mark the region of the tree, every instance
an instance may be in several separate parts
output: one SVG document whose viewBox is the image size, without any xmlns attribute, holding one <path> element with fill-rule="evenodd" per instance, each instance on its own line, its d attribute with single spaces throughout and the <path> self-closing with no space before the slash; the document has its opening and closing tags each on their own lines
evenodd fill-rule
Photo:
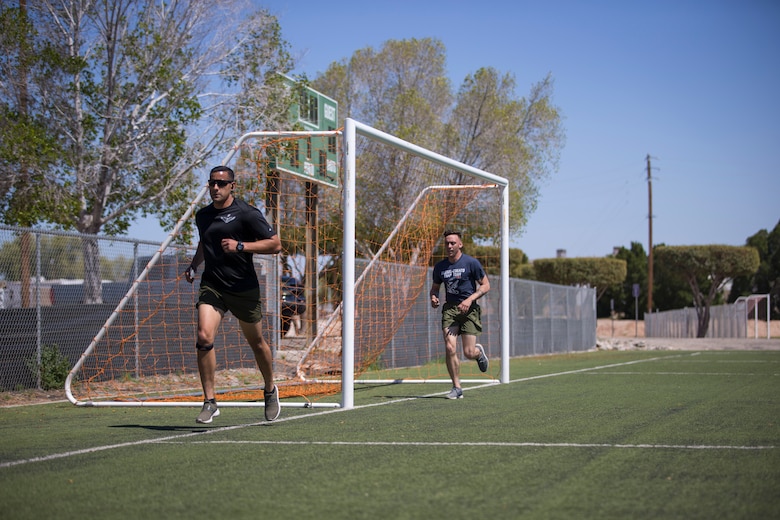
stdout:
<svg viewBox="0 0 780 520">
<path fill-rule="evenodd" d="M 31 227 L 36 221 L 36 213 L 47 210 L 39 204 L 46 192 L 47 179 L 44 173 L 46 168 L 55 162 L 60 151 L 55 139 L 47 133 L 47 121 L 31 109 L 34 99 L 28 86 L 30 71 L 34 70 L 37 59 L 33 26 L 27 15 L 27 4 L 25 0 L 20 0 L 18 9 L 5 8 L 0 11 L 0 48 L 5 50 L 0 56 L 0 89 L 4 102 L 0 103 L 0 166 L 5 174 L 0 179 L 0 192 L 15 195 L 11 197 L 0 198 L 0 212 L 5 223 Z M 20 243 L 22 298 L 22 307 L 29 307 L 33 303 L 30 298 L 32 237 L 29 233 L 22 233 Z"/>
<path fill-rule="evenodd" d="M 427 148 L 439 147 L 442 139 L 443 125 L 447 112 L 452 106 L 452 95 L 449 80 L 446 75 L 446 58 L 444 46 L 438 39 L 425 38 L 396 41 L 388 39 L 378 51 L 370 47 L 355 51 L 351 58 L 331 64 L 325 72 L 312 81 L 313 88 L 337 100 L 339 104 L 339 114 L 342 118 L 350 117 Z"/>
<path fill-rule="evenodd" d="M 677 309 L 687 308 L 694 305 L 694 298 L 689 284 L 683 274 L 677 270 L 673 265 L 666 265 L 655 262 L 654 267 L 654 277 L 653 304 L 656 311 L 663 311 Z M 657 250 L 666 246 L 665 244 L 659 244 L 654 247 L 654 255 Z"/>
<path fill-rule="evenodd" d="M 719 245 L 706 245 L 704 246 L 668 246 L 658 247 L 655 252 L 658 263 L 667 269 L 679 273 L 688 283 L 692 292 L 698 320 L 697 337 L 704 338 L 708 330 L 711 304 L 725 283 L 732 278 L 747 275 L 756 271 L 759 266 L 759 255 L 756 248 Z"/>
<path fill-rule="evenodd" d="M 288 106 L 279 103 L 286 95 L 278 72 L 289 71 L 290 62 L 276 19 L 263 10 L 238 18 L 218 0 L 92 0 L 40 1 L 29 12 L 29 21 L 2 40 L 4 77 L 15 77 L 17 82 L 0 82 L 0 114 L 4 116 L 2 162 L 3 169 L 20 174 L 5 181 L 0 208 L 4 221 L 30 225 L 39 222 L 87 234 L 122 233 L 138 215 L 158 214 L 172 227 L 170 216 L 182 214 L 194 188 L 193 170 L 233 143 L 247 125 L 275 128 L 286 115 Z M 84 238 L 85 303 L 100 303 L 100 268 L 96 241 Z M 25 21 L 24 10 L 8 7 L 3 9 L 3 22 Z M 34 145 L 41 140 L 52 150 L 48 161 L 35 161 Z M 22 175 L 36 175 L 41 181 L 28 190 Z M 21 221 L 17 208 L 32 208 Z"/>
<path fill-rule="evenodd" d="M 486 67 L 466 77 L 455 96 L 452 92 L 446 69 L 445 48 L 438 39 L 425 38 L 386 41 L 378 51 L 370 47 L 356 51 L 350 58 L 332 64 L 312 82 L 315 88 L 339 101 L 339 116 L 350 117 L 417 144 L 510 180 L 510 228 L 512 233 L 518 233 L 535 207 L 537 183 L 555 169 L 563 140 L 560 112 L 552 103 L 553 83 L 550 75 L 533 87 L 528 98 L 517 98 L 515 77 Z M 405 192 L 410 184 L 397 177 L 405 173 L 396 156 L 376 158 L 370 169 L 377 177 L 372 195 L 358 202 L 372 208 L 367 214 L 377 215 L 404 206 L 397 203 L 413 196 Z M 479 239 L 495 239 L 486 235 L 483 217 L 478 200 L 469 206 L 467 235 Z M 375 231 L 373 223 L 365 222 L 364 228 L 357 233 Z M 387 184 L 388 172 L 394 172 L 395 183 Z M 449 181 L 456 184 L 463 180 L 456 176 Z"/>
<path fill-rule="evenodd" d="M 450 84 L 446 74 L 446 63 L 443 46 L 439 41 L 427 38 L 419 40 L 387 41 L 378 52 L 370 47 L 356 51 L 349 60 L 331 64 L 324 74 L 312 81 L 313 88 L 335 99 L 339 104 L 340 118 L 350 117 L 424 147 L 435 150 L 442 140 L 443 122 L 452 103 Z M 406 167 L 409 156 L 397 150 L 384 150 L 376 155 L 362 154 L 362 169 L 374 175 L 360 179 L 363 196 L 357 200 L 358 212 L 366 217 L 357 222 L 358 251 L 369 258 L 372 254 L 371 243 L 388 232 L 383 223 L 397 221 L 417 195 L 407 177 L 416 174 L 412 168 Z M 388 183 L 387 178 L 393 178 L 394 182 Z"/>
<path fill-rule="evenodd" d="M 647 280 L 647 255 L 640 242 L 632 242 L 629 249 L 621 247 L 613 257 L 625 261 L 627 274 L 624 280 L 620 283 L 608 288 L 604 294 L 604 298 L 600 299 L 597 306 L 597 313 L 599 317 L 608 316 L 612 309 L 610 304 L 614 301 L 614 311 L 619 315 L 634 315 L 635 306 L 641 309 L 646 307 L 647 292 L 646 288 Z M 636 303 L 633 294 L 633 284 L 638 284 L 641 288 L 639 297 Z"/>
<path fill-rule="evenodd" d="M 536 208 L 539 182 L 557 169 L 559 154 L 564 142 L 564 136 L 559 109 L 552 102 L 554 82 L 550 74 L 532 87 L 528 97 L 517 99 L 515 78 L 509 74 L 502 74 L 492 68 L 483 68 L 465 78 L 456 97 L 456 104 L 445 126 L 445 140 L 442 150 L 443 154 L 453 157 L 464 163 L 507 178 L 510 182 L 510 229 L 517 234 L 526 223 L 528 217 Z M 469 216 L 472 221 L 479 223 L 479 211 Z"/>
<path fill-rule="evenodd" d="M 747 275 L 735 277 L 732 286 L 729 296 L 729 302 L 733 302 L 741 296 L 747 296 L 753 294 L 770 294 L 771 319 L 780 319 L 780 220 L 770 233 L 764 228 L 746 239 L 746 245 L 753 247 L 759 252 L 760 264 L 756 272 Z"/>
<path fill-rule="evenodd" d="M 553 258 L 551 259 L 538 259 L 533 262 L 537 280 L 549 283 L 564 285 L 589 285 L 597 288 L 597 301 L 605 293 L 608 288 L 624 281 L 626 277 L 626 261 L 614 258 Z"/>
<path fill-rule="evenodd" d="M 34 111 L 35 92 L 31 92 L 28 84 L 31 71 L 35 70 L 38 50 L 34 47 L 34 27 L 27 15 L 27 3 L 23 0 L 17 9 L 5 8 L 0 12 L 0 46 L 5 51 L 0 57 L 0 71 L 3 79 L 0 83 L 3 101 L 0 105 L 0 126 L 2 133 L 0 144 L 0 163 L 5 174 L 0 178 L 1 193 L 18 192 L 19 197 L 6 197 L 0 200 L 5 222 L 27 226 L 35 223 L 35 205 L 29 202 L 39 199 L 44 192 L 42 188 L 47 180 L 44 174 L 46 167 L 53 162 L 60 151 L 55 140 L 47 132 L 47 121 Z"/>
</svg>

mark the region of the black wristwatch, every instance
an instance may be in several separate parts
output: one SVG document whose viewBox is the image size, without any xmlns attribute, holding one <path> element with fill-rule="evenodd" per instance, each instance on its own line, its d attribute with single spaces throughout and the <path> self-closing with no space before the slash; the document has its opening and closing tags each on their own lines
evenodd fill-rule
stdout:
<svg viewBox="0 0 780 520">
<path fill-rule="evenodd" d="M 238 252 L 242 252 L 244 249 L 244 244 L 242 241 L 238 241 L 236 248 Z"/>
</svg>

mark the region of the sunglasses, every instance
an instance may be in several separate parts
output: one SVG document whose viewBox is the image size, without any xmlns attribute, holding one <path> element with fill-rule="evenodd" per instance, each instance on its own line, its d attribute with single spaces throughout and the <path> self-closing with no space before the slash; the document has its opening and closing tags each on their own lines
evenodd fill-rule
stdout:
<svg viewBox="0 0 780 520">
<path fill-rule="evenodd" d="M 207 184 L 211 187 L 217 186 L 221 188 L 223 188 L 228 185 L 234 182 L 235 181 L 225 180 L 213 179 L 209 179 Z"/>
</svg>

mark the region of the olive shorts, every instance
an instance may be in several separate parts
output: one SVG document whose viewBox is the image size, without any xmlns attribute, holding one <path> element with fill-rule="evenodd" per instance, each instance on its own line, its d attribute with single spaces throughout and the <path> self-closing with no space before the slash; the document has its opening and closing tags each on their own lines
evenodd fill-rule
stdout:
<svg viewBox="0 0 780 520">
<path fill-rule="evenodd" d="M 455 303 L 445 303 L 443 307 L 442 316 L 442 331 L 454 326 L 458 328 L 458 334 L 477 335 L 481 334 L 482 330 L 481 319 L 481 309 L 479 305 L 474 303 L 466 314 L 462 314 Z"/>
</svg>

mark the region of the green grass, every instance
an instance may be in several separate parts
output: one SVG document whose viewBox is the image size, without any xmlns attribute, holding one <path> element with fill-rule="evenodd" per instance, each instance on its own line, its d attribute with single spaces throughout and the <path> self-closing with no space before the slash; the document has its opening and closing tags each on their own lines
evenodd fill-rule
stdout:
<svg viewBox="0 0 780 520">
<path fill-rule="evenodd" d="M 460 401 L 442 399 L 450 385 L 370 385 L 356 389 L 354 410 L 284 408 L 281 420 L 271 425 L 261 425 L 261 408 L 225 408 L 211 426 L 195 425 L 196 408 L 78 408 L 66 403 L 0 409 L 0 508 L 2 518 L 260 518 L 599 518 L 780 518 L 780 352 L 655 352 L 604 352 L 516 359 L 511 362 L 512 384 L 471 386 Z"/>
</svg>

